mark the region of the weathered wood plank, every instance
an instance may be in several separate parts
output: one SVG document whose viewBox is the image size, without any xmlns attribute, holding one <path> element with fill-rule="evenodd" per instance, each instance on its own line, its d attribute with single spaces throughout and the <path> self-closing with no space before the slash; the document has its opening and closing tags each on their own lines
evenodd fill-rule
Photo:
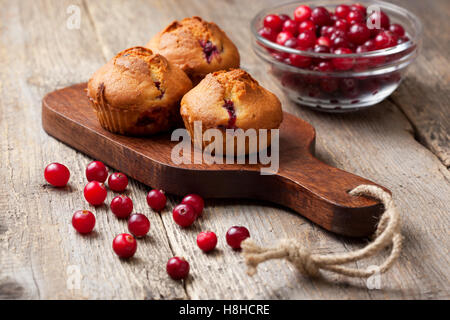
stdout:
<svg viewBox="0 0 450 320">
<path fill-rule="evenodd" d="M 154 231 L 147 239 L 139 241 L 138 253 L 132 261 L 118 260 L 111 248 L 112 240 L 116 234 L 127 231 L 126 222 L 114 218 L 106 205 L 98 208 L 89 207 L 83 198 L 82 191 L 85 183 L 84 168 L 90 159 L 46 135 L 41 127 L 41 100 L 44 94 L 56 88 L 83 81 L 105 61 L 94 30 L 82 3 L 78 1 L 1 1 L 0 20 L 0 78 L 1 164 L 0 239 L 0 297 L 7 299 L 90 298 L 132 299 L 155 298 L 185 298 L 186 294 L 183 286 L 167 279 L 163 262 L 173 255 L 170 246 L 160 216 L 149 211 L 145 198 L 146 187 L 132 181 L 127 191 L 134 200 L 135 210 L 148 214 Z M 70 168 L 72 175 L 69 186 L 61 190 L 47 186 L 43 177 L 43 170 L 46 164 L 54 161 L 65 163 Z M 71 217 L 74 211 L 85 208 L 93 210 L 97 218 L 96 230 L 92 236 L 84 237 L 76 233 L 71 226 Z M 72 30 L 66 29 L 66 21 L 69 15 L 66 11 L 69 5 L 76 5 L 81 11 L 81 28 Z M 80 289 L 68 290 L 67 283 L 68 277 L 74 273 L 70 266 L 78 267 L 82 276 Z M 108 202 L 114 196 L 111 191 L 108 196 Z"/>
<path fill-rule="evenodd" d="M 204 216 L 193 228 L 181 230 L 173 222 L 170 214 L 162 214 L 163 220 L 173 249 L 177 255 L 183 255 L 191 261 L 192 275 L 186 286 L 189 297 L 198 299 L 213 298 L 432 298 L 448 296 L 448 256 L 442 254 L 442 248 L 448 247 L 447 233 L 449 205 L 449 173 L 433 154 L 417 142 L 412 134 L 412 127 L 402 112 L 388 100 L 373 109 L 353 114 L 335 115 L 317 113 L 290 103 L 277 88 L 251 50 L 248 22 L 258 9 L 271 1 L 245 1 L 209 2 L 192 0 L 183 2 L 163 1 L 91 2 L 87 3 L 98 33 L 104 35 L 102 39 L 103 52 L 109 57 L 130 45 L 143 44 L 157 31 L 175 18 L 197 15 L 216 22 L 227 32 L 240 49 L 243 67 L 250 71 L 262 84 L 274 91 L 282 98 L 284 109 L 302 117 L 314 125 L 318 131 L 317 153 L 326 162 L 376 181 L 392 190 L 404 217 L 405 250 L 394 269 L 382 277 L 383 291 L 368 291 L 363 280 L 347 279 L 326 274 L 325 280 L 309 280 L 298 276 L 291 267 L 281 262 L 270 262 L 262 266 L 259 274 L 253 278 L 247 277 L 239 254 L 228 249 L 224 240 L 225 231 L 232 225 L 247 225 L 256 241 L 269 242 L 282 237 L 296 237 L 303 243 L 322 252 L 346 251 L 357 247 L 361 244 L 336 237 L 319 229 L 305 220 L 281 208 L 249 201 L 209 201 Z M 208 229 L 215 231 L 220 236 L 218 252 L 208 255 L 201 253 L 195 245 L 195 237 L 198 231 Z M 359 266 L 366 267 L 382 260 L 374 258 Z M 170 208 L 180 199 L 171 199 Z"/>
</svg>

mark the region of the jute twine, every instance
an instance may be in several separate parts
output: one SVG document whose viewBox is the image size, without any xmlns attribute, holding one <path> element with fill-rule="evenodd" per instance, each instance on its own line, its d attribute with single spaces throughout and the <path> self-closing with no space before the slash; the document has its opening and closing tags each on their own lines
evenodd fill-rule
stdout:
<svg viewBox="0 0 450 320">
<path fill-rule="evenodd" d="M 257 267 L 259 264 L 272 259 L 285 259 L 294 265 L 301 274 L 308 276 L 315 277 L 319 276 L 321 269 L 330 271 L 339 274 L 353 277 L 368 278 L 376 272 L 382 273 L 388 270 L 399 256 L 402 245 L 402 238 L 400 230 L 400 217 L 392 199 L 391 195 L 380 188 L 372 185 L 361 185 L 350 191 L 350 195 L 366 195 L 380 200 L 384 204 L 385 211 L 381 216 L 372 242 L 371 242 L 363 248 L 355 251 L 335 254 L 317 254 L 311 253 L 308 249 L 303 247 L 297 240 L 291 239 L 287 239 L 281 240 L 277 247 L 269 248 L 264 248 L 258 246 L 249 238 L 242 242 L 241 246 L 243 255 L 248 269 L 247 274 L 254 275 L 257 271 Z M 345 264 L 358 261 L 373 256 L 392 244 L 392 248 L 389 257 L 377 268 L 359 269 L 342 266 Z"/>
</svg>

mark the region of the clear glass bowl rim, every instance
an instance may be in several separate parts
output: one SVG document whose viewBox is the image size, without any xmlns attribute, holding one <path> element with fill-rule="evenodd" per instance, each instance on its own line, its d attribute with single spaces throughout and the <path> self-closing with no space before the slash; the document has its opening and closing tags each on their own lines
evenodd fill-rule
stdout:
<svg viewBox="0 0 450 320">
<path fill-rule="evenodd" d="M 283 46 L 268 40 L 259 35 L 256 27 L 265 15 L 272 13 L 283 7 L 296 4 L 300 5 L 300 1 L 289 2 L 279 5 L 263 9 L 257 13 L 251 21 L 250 25 L 253 36 L 261 43 L 268 47 L 276 50 L 282 52 L 318 58 L 338 58 L 347 57 L 351 58 L 366 57 L 377 57 L 400 53 L 416 45 L 416 51 L 422 35 L 422 24 L 419 18 L 414 14 L 408 10 L 396 5 L 382 1 L 377 0 L 367 1 L 362 0 L 362 3 L 380 4 L 380 6 L 400 14 L 405 17 L 410 17 L 416 32 L 413 38 L 408 41 L 389 48 L 372 51 L 361 53 L 342 54 L 324 53 L 319 53 L 294 49 Z M 317 6 L 325 6 L 333 4 L 332 2 L 324 0 L 325 1 L 317 1 Z"/>
</svg>

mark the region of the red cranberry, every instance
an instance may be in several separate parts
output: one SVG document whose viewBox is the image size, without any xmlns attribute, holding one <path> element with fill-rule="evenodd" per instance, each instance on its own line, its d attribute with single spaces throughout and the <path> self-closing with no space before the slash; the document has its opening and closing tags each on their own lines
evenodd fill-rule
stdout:
<svg viewBox="0 0 450 320">
<path fill-rule="evenodd" d="M 400 37 L 404 36 L 405 32 L 404 28 L 400 25 L 398 24 L 391 24 L 389 27 L 389 31 L 393 32 L 395 34 Z"/>
<path fill-rule="evenodd" d="M 294 37 L 292 33 L 284 31 L 283 31 L 279 33 L 276 38 L 276 42 L 281 45 L 285 45 L 284 44 L 287 40 L 292 38 Z"/>
<path fill-rule="evenodd" d="M 302 22 L 308 20 L 311 16 L 311 12 L 312 14 L 310 7 L 305 5 L 299 5 L 294 11 L 294 19 L 298 22 Z"/>
<path fill-rule="evenodd" d="M 132 200 L 128 197 L 124 195 L 120 195 L 113 198 L 110 205 L 111 211 L 119 218 L 127 218 L 131 213 L 133 209 L 133 204 Z"/>
<path fill-rule="evenodd" d="M 285 31 L 290 33 L 295 36 L 297 35 L 298 31 L 298 24 L 296 21 L 289 19 L 290 20 L 286 20 L 283 25 L 282 31 Z"/>
<path fill-rule="evenodd" d="M 67 167 L 59 163 L 52 163 L 48 165 L 47 165 L 44 171 L 44 176 L 47 182 L 56 187 L 62 187 L 66 186 L 69 180 L 70 176 L 70 172 Z"/>
<path fill-rule="evenodd" d="M 311 63 L 311 59 L 310 57 L 294 54 L 290 54 L 288 60 L 289 64 L 299 68 L 304 68 L 308 67 Z"/>
<path fill-rule="evenodd" d="M 354 59 L 352 58 L 333 58 L 332 61 L 334 67 L 338 70 L 343 71 L 348 70 L 352 68 L 354 63 Z M 352 52 L 350 49 L 346 48 L 340 48 L 336 50 L 333 52 L 336 54 L 351 54 Z"/>
<path fill-rule="evenodd" d="M 128 220 L 128 230 L 136 237 L 144 237 L 149 232 L 150 228 L 150 222 L 146 216 L 142 214 L 138 213 L 131 215 L 129 219 Z"/>
<path fill-rule="evenodd" d="M 279 16 L 274 14 L 268 14 L 264 19 L 263 23 L 264 27 L 269 28 L 275 31 L 281 31 L 283 23 Z"/>
<path fill-rule="evenodd" d="M 258 34 L 262 37 L 270 41 L 274 42 L 276 41 L 277 33 L 277 32 L 269 28 L 261 28 L 260 30 L 259 28 Z"/>
<path fill-rule="evenodd" d="M 325 61 L 321 61 L 323 62 L 319 62 L 319 63 L 315 68 L 315 70 L 323 72 L 329 72 L 333 71 L 333 66 L 331 62 Z"/>
<path fill-rule="evenodd" d="M 340 19 L 336 21 L 334 25 L 336 29 L 343 30 L 341 31 L 347 32 L 349 28 L 349 24 L 350 25 L 348 21 L 344 19 Z"/>
<path fill-rule="evenodd" d="M 351 24 L 356 23 L 364 23 L 364 18 L 365 18 L 363 14 L 358 10 L 353 10 L 352 12 L 351 10 L 347 17 L 347 21 Z"/>
<path fill-rule="evenodd" d="M 314 8 L 311 13 L 311 21 L 317 25 L 321 26 L 330 24 L 331 21 L 330 14 L 326 8 L 324 7 L 319 6 L 319 7 Z"/>
<path fill-rule="evenodd" d="M 280 14 L 278 15 L 281 20 L 283 23 L 288 20 L 290 20 L 290 16 L 285 14 Z"/>
<path fill-rule="evenodd" d="M 182 199 L 181 203 L 183 204 L 187 204 L 191 205 L 194 209 L 197 217 L 200 216 L 201 216 L 204 206 L 204 202 L 203 198 L 196 194 L 189 194 Z"/>
<path fill-rule="evenodd" d="M 331 37 L 331 36 L 336 30 L 337 29 L 333 26 L 322 26 L 321 29 L 320 35 L 326 37 Z"/>
<path fill-rule="evenodd" d="M 289 55 L 288 53 L 280 52 L 273 52 L 275 53 L 271 53 L 271 54 L 275 59 L 279 61 L 284 62 L 284 61 Z"/>
<path fill-rule="evenodd" d="M 194 207 L 189 204 L 178 204 L 173 210 L 173 218 L 176 223 L 180 226 L 183 227 L 187 227 L 193 224 L 197 216 Z"/>
<path fill-rule="evenodd" d="M 165 207 L 167 199 L 166 198 L 164 191 L 160 190 L 152 189 L 147 195 L 146 199 L 149 206 L 154 210 L 159 212 L 160 211 Z"/>
<path fill-rule="evenodd" d="M 376 44 L 374 40 L 372 39 L 370 39 L 368 40 L 362 45 L 368 49 L 368 51 L 372 51 L 376 50 Z"/>
<path fill-rule="evenodd" d="M 350 7 L 348 5 L 344 5 L 344 4 L 336 7 L 335 12 L 336 16 L 342 19 L 344 19 L 346 18 L 350 11 Z"/>
<path fill-rule="evenodd" d="M 317 53 L 330 53 L 330 48 L 328 46 L 320 45 L 315 45 L 314 48 L 314 52 Z"/>
<path fill-rule="evenodd" d="M 340 81 L 340 89 L 343 94 L 348 98 L 356 98 L 359 94 L 358 81 L 354 78 L 345 78 Z"/>
<path fill-rule="evenodd" d="M 234 249 L 241 249 L 241 242 L 246 239 L 250 237 L 250 233 L 249 233 L 248 229 L 242 226 L 232 226 L 227 232 L 226 236 L 226 240 L 229 246 L 230 246 Z"/>
<path fill-rule="evenodd" d="M 126 233 L 123 233 L 116 236 L 113 241 L 113 246 L 112 244 L 113 249 L 118 256 L 122 258 L 128 258 L 132 257 L 135 253 L 137 249 L 137 243 L 135 238 L 131 235 Z"/>
<path fill-rule="evenodd" d="M 177 280 L 185 279 L 188 276 L 190 267 L 188 262 L 183 258 L 176 257 L 172 257 L 174 258 L 169 259 L 166 266 L 166 270 L 168 274 L 172 279 Z"/>
<path fill-rule="evenodd" d="M 397 45 L 398 37 L 393 33 L 389 31 L 382 31 L 374 38 L 375 44 L 377 49 L 383 49 Z"/>
<path fill-rule="evenodd" d="M 89 163 L 85 171 L 88 182 L 92 181 L 105 182 L 108 176 L 108 171 L 106 167 L 102 162 L 98 161 L 94 161 L 90 163 Z"/>
<path fill-rule="evenodd" d="M 128 184 L 128 179 L 126 175 L 122 173 L 118 172 L 120 173 L 112 173 L 108 179 L 108 185 L 110 189 L 116 192 L 121 192 L 125 190 Z"/>
<path fill-rule="evenodd" d="M 337 36 L 339 37 L 334 37 L 332 41 L 332 47 L 335 48 L 347 48 L 349 47 L 349 43 L 346 37 L 345 37 Z"/>
<path fill-rule="evenodd" d="M 295 38 L 290 38 L 292 39 L 288 39 L 285 43 L 284 46 L 295 49 L 296 48 L 298 47 L 298 40 Z M 285 56 L 288 57 L 288 56 L 289 55 Z"/>
<path fill-rule="evenodd" d="M 325 92 L 327 93 L 331 93 L 337 90 L 338 88 L 338 80 L 334 78 L 325 78 L 321 80 L 320 85 L 321 89 Z"/>
<path fill-rule="evenodd" d="M 97 206 L 103 204 L 104 200 L 105 200 L 107 195 L 107 191 L 105 186 L 103 183 L 96 181 L 91 181 L 85 186 L 84 191 L 84 196 L 87 202 L 91 204 L 92 205 Z"/>
<path fill-rule="evenodd" d="M 350 10 L 352 11 L 356 10 L 360 11 L 363 15 L 366 15 L 366 7 L 359 3 L 355 3 L 350 6 Z"/>
<path fill-rule="evenodd" d="M 92 231 L 95 225 L 96 220 L 94 215 L 92 212 L 85 210 L 80 210 L 75 212 L 72 218 L 72 224 L 75 229 L 80 233 L 84 234 L 88 233 Z"/>
<path fill-rule="evenodd" d="M 373 26 L 378 29 L 388 29 L 390 24 L 390 20 L 388 16 L 382 11 L 375 11 L 369 16 L 368 20 L 372 26 Z"/>
<path fill-rule="evenodd" d="M 402 36 L 401 38 L 400 36 L 397 42 L 397 44 L 399 44 L 404 43 L 409 41 L 409 38 L 406 36 Z"/>
<path fill-rule="evenodd" d="M 307 20 L 300 23 L 298 28 L 298 32 L 301 33 L 305 31 L 308 31 L 315 32 L 315 27 L 314 23 L 310 20 Z"/>
<path fill-rule="evenodd" d="M 366 25 L 364 24 L 358 23 L 354 23 L 350 28 L 347 34 L 349 40 L 355 44 L 359 45 L 365 43 L 370 37 L 370 32 Z"/>
<path fill-rule="evenodd" d="M 200 232 L 197 237 L 197 244 L 200 249 L 205 252 L 207 252 L 211 251 L 216 247 L 217 243 L 217 237 L 215 233 L 210 231 L 205 231 L 207 232 Z"/>
<path fill-rule="evenodd" d="M 330 38 L 329 38 L 325 36 L 322 36 L 317 39 L 316 44 L 322 46 L 331 47 L 331 42 Z"/>
<path fill-rule="evenodd" d="M 312 48 L 314 45 L 316 41 L 316 36 L 314 32 L 310 31 L 304 31 L 297 36 L 298 46 L 303 49 Z"/>
</svg>

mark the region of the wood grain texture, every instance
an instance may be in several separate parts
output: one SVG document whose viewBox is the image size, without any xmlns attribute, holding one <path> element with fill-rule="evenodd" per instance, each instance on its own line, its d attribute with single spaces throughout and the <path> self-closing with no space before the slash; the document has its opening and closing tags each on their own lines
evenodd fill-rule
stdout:
<svg viewBox="0 0 450 320">
<path fill-rule="evenodd" d="M 450 176 L 447 169 L 434 154 L 415 140 L 413 126 L 417 132 L 427 132 L 398 102 L 385 101 L 375 108 L 354 114 L 331 115 L 314 112 L 287 101 L 251 50 L 248 21 L 258 9 L 277 1 L 248 0 L 208 1 L 193 0 L 173 1 L 61 1 L 1 1 L 0 22 L 0 76 L 1 166 L 0 207 L 3 213 L 0 217 L 0 296 L 7 298 L 186 298 L 200 299 L 217 298 L 309 299 L 326 298 L 358 299 L 427 298 L 450 298 L 448 247 Z M 180 198 L 170 196 L 167 208 L 160 217 L 149 212 L 144 200 L 147 188 L 132 180 L 130 192 L 139 210 L 149 214 L 152 224 L 151 236 L 138 248 L 137 261 L 123 262 L 113 257 L 109 248 L 113 234 L 123 230 L 123 223 L 115 219 L 104 209 L 98 210 L 98 237 L 82 238 L 74 233 L 69 223 L 72 212 L 85 205 L 81 192 L 84 182 L 84 166 L 91 160 L 46 135 L 40 127 L 40 101 L 44 94 L 57 88 L 84 81 L 103 63 L 117 52 L 129 46 L 146 43 L 154 33 L 174 19 L 196 14 L 216 22 L 227 32 L 240 49 L 243 66 L 263 85 L 276 93 L 282 100 L 284 109 L 310 122 L 317 130 L 316 155 L 326 163 L 375 181 L 391 189 L 402 214 L 405 249 L 391 271 L 381 277 L 382 290 L 368 290 L 364 280 L 346 278 L 325 273 L 323 279 L 313 280 L 299 276 L 291 266 L 283 262 L 273 261 L 263 264 L 254 278 L 247 277 L 241 255 L 229 249 L 224 242 L 225 231 L 232 225 L 246 225 L 257 243 L 269 243 L 281 238 L 293 237 L 320 253 L 341 252 L 359 248 L 362 244 L 326 232 L 287 210 L 260 201 L 224 200 L 207 200 L 204 216 L 191 228 L 183 231 L 173 223 L 170 211 Z M 70 186 L 65 190 L 56 190 L 43 184 L 42 170 L 50 160 L 67 163 L 72 173 Z M 165 260 L 170 254 L 185 256 L 191 262 L 191 275 L 185 285 L 167 279 L 163 271 Z M 195 245 L 195 238 L 199 230 L 214 230 L 219 237 L 218 251 L 208 255 L 203 254 Z M 70 291 L 66 289 L 66 265 L 80 265 L 84 277 L 80 290 Z M 81 7 L 82 21 L 80 30 L 65 29 L 66 9 L 69 4 L 77 4 Z M 423 76 L 423 71 L 413 68 L 399 90 Z M 434 108 L 422 108 L 423 117 L 441 121 Z M 375 257 L 356 266 L 363 268 L 381 261 L 382 257 Z M 424 102 L 433 102 L 435 98 L 422 91 Z M 406 1 L 408 6 L 415 6 L 416 2 Z M 430 62 L 435 71 L 441 68 Z M 438 15 L 443 24 L 446 18 Z"/>
</svg>

